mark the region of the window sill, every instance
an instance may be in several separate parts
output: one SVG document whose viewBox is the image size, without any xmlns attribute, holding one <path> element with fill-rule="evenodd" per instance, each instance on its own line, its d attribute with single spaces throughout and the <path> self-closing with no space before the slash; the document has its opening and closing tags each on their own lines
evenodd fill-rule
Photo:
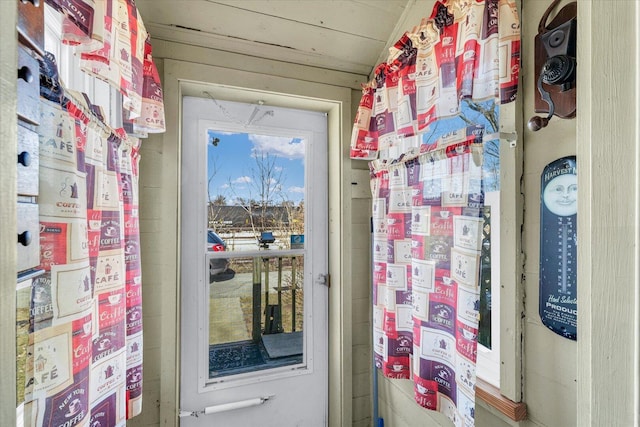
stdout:
<svg viewBox="0 0 640 427">
<path fill-rule="evenodd" d="M 517 422 L 524 420 L 527 415 L 526 403 L 522 402 L 514 402 L 500 394 L 499 389 L 479 378 L 477 378 L 475 391 L 476 399 L 480 399 L 488 405 L 494 408 L 510 420 Z"/>
</svg>

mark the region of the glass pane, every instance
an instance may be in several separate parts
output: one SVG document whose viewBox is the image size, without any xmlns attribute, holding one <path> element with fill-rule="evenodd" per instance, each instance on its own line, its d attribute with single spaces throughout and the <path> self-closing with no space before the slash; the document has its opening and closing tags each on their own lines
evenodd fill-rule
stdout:
<svg viewBox="0 0 640 427">
<path fill-rule="evenodd" d="M 500 210 L 499 198 L 500 188 L 500 141 L 498 136 L 500 119 L 500 105 L 493 99 L 477 102 L 470 99 L 463 99 L 461 103 L 460 114 L 436 122 L 429 128 L 429 132 L 422 135 L 422 144 L 431 144 L 448 133 L 464 128 L 472 124 L 480 126 L 485 136 L 483 143 L 483 190 L 485 198 L 484 226 L 483 243 L 481 254 L 481 276 L 480 313 L 478 339 L 478 343 L 490 349 L 492 348 L 492 317 L 495 330 L 499 323 L 499 305 L 492 306 L 492 274 L 494 285 L 499 284 L 500 259 L 495 252 L 492 259 L 491 254 L 491 243 L 493 238 L 494 247 L 499 247 L 499 231 L 491 235 L 491 208 L 495 209 L 494 221 Z M 498 345 L 499 340 L 493 340 L 494 347 Z M 494 300 L 500 299 L 498 294 Z M 495 200 L 489 203 L 489 199 Z"/>
<path fill-rule="evenodd" d="M 305 139 L 294 136 L 271 135 L 225 132 L 209 129 L 207 133 L 207 250 L 209 275 L 209 379 L 213 378 L 302 363 L 303 359 L 303 299 L 305 207 Z"/>
<path fill-rule="evenodd" d="M 303 335 L 304 305 L 303 284 L 304 256 L 279 256 L 270 254 L 258 257 L 236 257 L 224 260 L 232 273 L 212 275 L 209 286 L 209 378 L 214 378 L 301 363 L 303 359 Z"/>
<path fill-rule="evenodd" d="M 481 294 L 480 298 L 478 342 L 491 350 L 491 312 L 492 308 L 491 303 L 491 275 L 492 271 L 491 256 L 491 206 L 484 206 L 483 211 L 483 219 L 482 242 L 481 253 L 480 257 L 481 265 L 480 290 Z"/>
<path fill-rule="evenodd" d="M 209 130 L 207 134 L 207 195 L 209 239 L 208 250 L 233 252 L 263 249 L 281 249 L 304 248 L 305 151 L 306 139 L 293 136 L 277 136 L 224 132 Z"/>
</svg>

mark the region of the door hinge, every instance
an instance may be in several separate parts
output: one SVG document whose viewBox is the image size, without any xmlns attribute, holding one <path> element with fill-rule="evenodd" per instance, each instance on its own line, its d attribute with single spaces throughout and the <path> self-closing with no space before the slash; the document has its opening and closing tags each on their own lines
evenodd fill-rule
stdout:
<svg viewBox="0 0 640 427">
<path fill-rule="evenodd" d="M 327 287 L 330 288 L 331 282 L 330 274 L 326 273 L 328 274 L 319 274 L 317 279 L 316 282 Z"/>
</svg>

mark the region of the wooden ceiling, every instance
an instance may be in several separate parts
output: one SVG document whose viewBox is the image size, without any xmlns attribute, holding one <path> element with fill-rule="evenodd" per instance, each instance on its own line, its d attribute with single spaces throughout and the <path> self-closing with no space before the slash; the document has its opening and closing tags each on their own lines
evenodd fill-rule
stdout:
<svg viewBox="0 0 640 427">
<path fill-rule="evenodd" d="M 263 58 L 368 76 L 376 65 L 387 57 L 388 40 L 400 30 L 396 26 L 416 0 L 137 0 L 136 5 L 153 40 L 165 40 Z"/>
</svg>

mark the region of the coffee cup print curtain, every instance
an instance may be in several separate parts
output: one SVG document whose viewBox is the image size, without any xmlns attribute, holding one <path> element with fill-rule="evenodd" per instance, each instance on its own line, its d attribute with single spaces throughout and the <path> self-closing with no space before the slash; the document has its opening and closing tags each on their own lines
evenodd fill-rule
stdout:
<svg viewBox="0 0 640 427">
<path fill-rule="evenodd" d="M 90 116 L 88 106 L 66 98 L 64 106 L 42 99 L 41 124 L 38 128 L 40 147 L 40 231 L 41 247 L 40 268 L 46 272 L 34 280 L 32 287 L 31 311 L 25 392 L 25 425 L 42 426 L 75 425 L 119 425 L 141 411 L 142 361 L 141 281 L 138 222 L 138 140 L 111 133 L 105 125 Z"/>
<path fill-rule="evenodd" d="M 370 160 L 373 222 L 373 343 L 376 365 L 387 378 L 408 379 L 413 382 L 415 400 L 420 406 L 442 412 L 457 426 L 474 426 L 476 366 L 480 297 L 481 248 L 483 236 L 485 191 L 497 191 L 499 185 L 496 176 L 499 146 L 497 142 L 499 104 L 514 100 L 517 90 L 520 44 L 518 18 L 514 1 L 509 0 L 443 1 L 436 2 L 432 13 L 391 47 L 388 60 L 375 68 L 373 80 L 364 86 L 352 133 L 351 158 Z"/>
<path fill-rule="evenodd" d="M 139 134 L 165 132 L 163 95 L 157 70 L 152 58 L 150 38 L 133 0 L 46 0 L 47 4 L 64 14 L 62 33 L 62 39 L 64 43 L 75 46 L 75 53 L 81 57 L 80 66 L 84 72 L 107 82 L 121 92 L 123 96 L 123 109 L 127 112 L 125 119 L 131 122 L 133 132 Z"/>
<path fill-rule="evenodd" d="M 373 80 L 363 86 L 363 92 L 354 123 L 351 140 L 351 158 L 365 160 L 390 159 L 389 148 L 405 139 L 431 132 L 438 121 L 458 116 L 461 111 L 461 100 L 485 101 L 491 98 L 503 103 L 514 101 L 517 90 L 520 52 L 519 21 L 514 0 L 439 0 L 435 4 L 431 15 L 401 37 L 389 50 L 387 61 L 376 66 Z"/>
<path fill-rule="evenodd" d="M 142 277 L 140 259 L 138 176 L 140 139 L 127 134 L 124 129 L 112 129 L 103 122 L 100 107 L 92 104 L 86 95 L 66 89 L 59 81 L 54 56 L 47 52 L 41 63 L 41 119 L 37 130 L 39 141 L 39 178 L 40 268 L 45 273 L 32 280 L 27 355 L 24 365 L 25 379 L 23 400 L 25 425 L 43 427 L 84 425 L 119 426 L 142 411 L 143 340 L 142 321 Z M 152 99 L 158 114 L 140 115 L 144 119 L 153 116 L 157 119 L 146 131 L 158 131 L 164 127 L 162 95 L 149 44 L 146 53 L 148 83 L 143 81 L 142 65 L 140 87 L 154 96 L 141 96 L 143 111 L 146 98 Z M 67 15 L 67 28 L 79 28 L 78 16 L 71 13 L 83 4 L 98 13 L 101 5 L 108 9 L 115 1 L 78 1 L 56 5 Z M 93 44 L 98 37 L 108 40 L 108 31 L 96 31 L 96 22 L 104 22 L 104 12 L 100 19 L 95 18 L 76 35 L 78 46 Z M 126 2 L 129 18 L 135 17 L 131 2 Z M 150 43 L 145 35 L 139 46 Z M 137 102 L 132 95 L 128 102 L 132 106 Z"/>
<path fill-rule="evenodd" d="M 455 140 L 439 141 L 439 148 L 393 165 L 380 167 L 372 162 L 373 224 L 374 349 L 376 364 L 388 378 L 413 379 L 416 402 L 425 408 L 443 411 L 458 425 L 473 425 L 476 349 L 478 329 L 480 288 L 479 283 L 480 250 L 482 241 L 482 215 L 484 203 L 482 184 L 482 137 L 471 132 L 459 132 Z"/>
</svg>

